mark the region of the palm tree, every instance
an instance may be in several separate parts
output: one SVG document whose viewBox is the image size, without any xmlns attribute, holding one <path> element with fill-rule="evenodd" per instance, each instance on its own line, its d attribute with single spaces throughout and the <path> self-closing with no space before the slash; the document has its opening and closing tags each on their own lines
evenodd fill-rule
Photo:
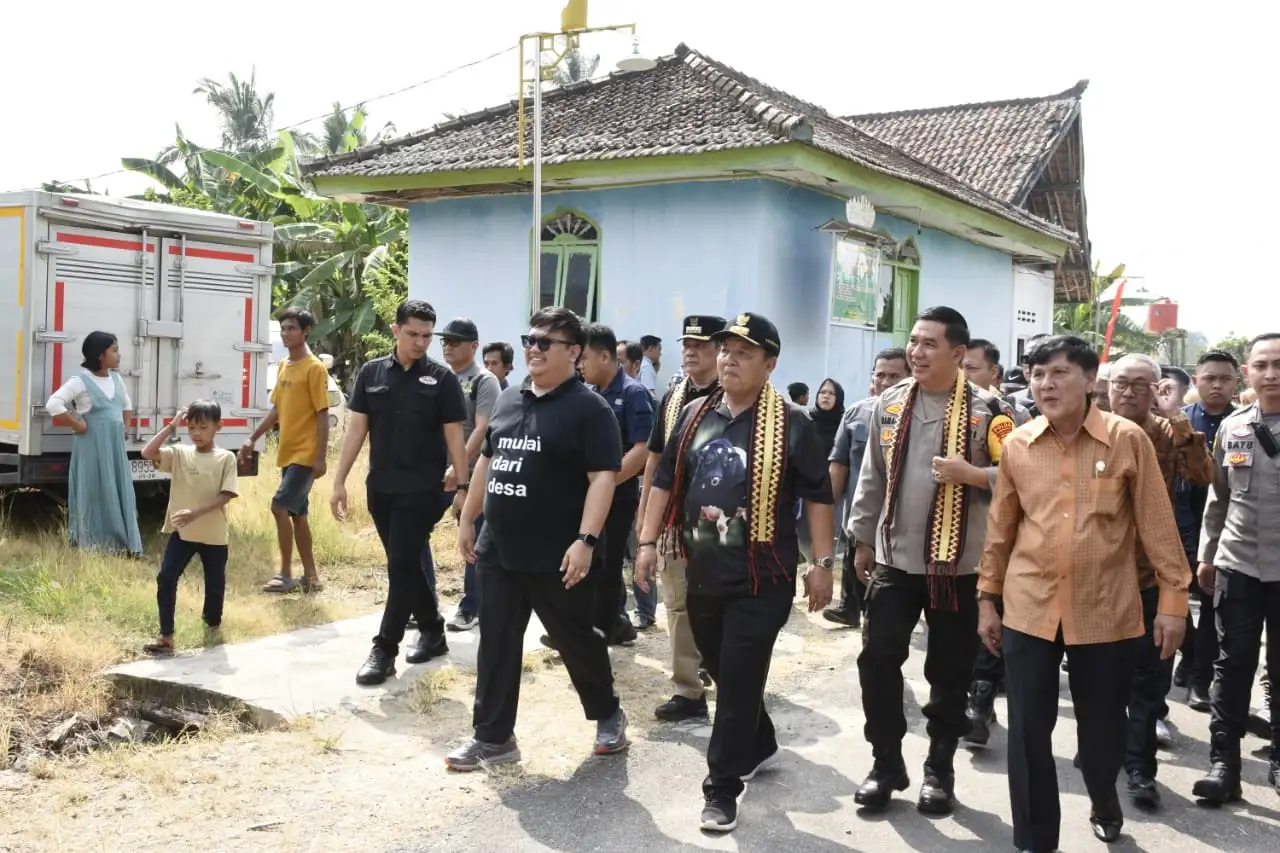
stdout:
<svg viewBox="0 0 1280 853">
<path fill-rule="evenodd" d="M 247 80 L 241 80 L 233 73 L 228 74 L 229 86 L 209 78 L 202 78 L 192 93 L 205 95 L 207 102 L 218 111 L 222 134 L 222 149 L 237 152 L 259 150 L 273 144 L 273 117 L 274 93 L 260 95 L 256 87 L 256 68 Z"/>
</svg>

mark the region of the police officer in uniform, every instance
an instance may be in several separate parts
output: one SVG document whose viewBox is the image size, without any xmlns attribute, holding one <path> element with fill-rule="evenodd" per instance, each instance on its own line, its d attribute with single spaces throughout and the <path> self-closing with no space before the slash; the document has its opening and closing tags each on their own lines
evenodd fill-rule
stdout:
<svg viewBox="0 0 1280 853">
<path fill-rule="evenodd" d="M 1251 340 L 1246 356 L 1247 375 L 1258 401 L 1236 411 L 1222 422 L 1215 444 L 1216 479 L 1208 495 L 1201 535 L 1198 577 L 1201 589 L 1214 595 L 1219 643 L 1211 690 L 1210 771 L 1193 786 L 1195 797 L 1217 805 L 1241 798 L 1241 740 L 1247 728 L 1252 685 L 1259 660 L 1263 629 L 1280 625 L 1280 473 L 1280 333 L 1268 333 Z M 1269 783 L 1280 791 L 1280 716 L 1272 710 Z M 1276 676 L 1280 671 L 1280 637 L 1268 636 L 1267 667 L 1274 697 Z"/>
</svg>

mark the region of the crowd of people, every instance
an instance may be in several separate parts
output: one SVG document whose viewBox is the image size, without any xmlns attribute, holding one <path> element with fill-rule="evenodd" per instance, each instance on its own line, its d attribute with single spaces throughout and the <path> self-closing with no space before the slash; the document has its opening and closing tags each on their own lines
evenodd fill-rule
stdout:
<svg viewBox="0 0 1280 853">
<path fill-rule="evenodd" d="M 666 722 L 706 716 L 711 685 L 716 697 L 699 825 L 712 833 L 735 829 L 744 784 L 775 765 L 780 747 L 763 699 L 771 655 L 798 592 L 832 624 L 862 628 L 857 664 L 873 764 L 854 797 L 866 811 L 879 811 L 911 783 L 904 757 L 903 669 L 918 621 L 926 620 L 927 750 L 916 808 L 945 815 L 956 803 L 956 749 L 989 742 L 998 692 L 1008 695 L 1008 775 L 1016 849 L 1046 853 L 1058 846 L 1060 811 L 1051 737 L 1058 714 L 1060 670 L 1067 670 L 1094 836 L 1113 843 L 1124 825 L 1117 779 L 1126 770 L 1126 794 L 1139 807 L 1158 808 L 1157 753 L 1172 683 L 1188 688 L 1191 707 L 1209 712 L 1210 766 L 1192 793 L 1213 804 L 1241 797 L 1241 749 L 1264 632 L 1280 622 L 1280 332 L 1250 341 L 1244 364 L 1221 350 L 1201 355 L 1193 377 L 1138 354 L 1104 365 L 1088 343 L 1071 335 L 1034 338 L 1017 367 L 1004 372 L 996 346 L 971 336 L 965 318 L 947 306 L 921 312 L 904 347 L 877 354 L 866 396 L 846 407 L 842 384 L 824 379 L 807 409 L 807 387 L 775 388 L 770 380 L 783 350 L 778 328 L 761 314 L 685 317 L 679 338 L 682 369 L 660 397 L 655 386 L 662 340 L 619 341 L 612 329 L 556 307 L 538 310 L 520 340 L 528 377 L 508 385 L 513 349 L 500 341 L 483 347 L 473 322 L 456 318 L 438 331 L 432 306 L 412 299 L 397 309 L 394 352 L 364 365 L 356 381 L 330 503 L 335 518 L 347 517 L 347 476 L 368 440 L 367 502 L 387 557 L 388 591 L 381 627 L 356 682 L 375 685 L 393 676 L 406 631 L 418 629 L 405 657 L 412 664 L 448 653 L 446 630 L 480 630 L 473 738 L 446 756 L 447 767 L 463 772 L 520 760 L 516 731 L 524 631 L 536 613 L 596 731 L 592 752 L 608 756 L 628 748 L 628 719 L 615 687 L 608 649 L 654 624 L 659 582 L 665 606 L 674 695 L 652 712 Z M 174 476 L 168 524 L 172 534 L 157 584 L 162 628 L 152 651 L 172 650 L 173 588 L 187 561 L 199 554 L 206 570 L 205 622 L 217 628 L 226 555 L 225 506 L 236 494 L 234 457 L 211 444 L 220 419 L 216 404 L 198 400 L 149 443 L 143 454 Z M 246 446 L 275 424 L 280 428 L 281 487 L 274 500 L 282 563 L 268 592 L 319 589 L 306 521 L 308 492 L 324 471 L 328 423 L 323 367 L 307 347 L 311 316 L 292 308 L 280 320 L 290 359 L 281 368 L 270 415 Z M 451 507 L 466 568 L 464 598 L 446 626 L 437 597 L 429 533 Z M 128 404 L 117 379 L 108 396 L 112 346 L 86 353 L 86 373 L 61 393 L 119 427 Z M 1269 783 L 1280 793 L 1280 715 L 1272 711 Z M 632 554 L 636 623 L 629 618 L 623 571 Z M 1270 643 L 1264 681 L 1280 672 L 1280 646 Z M 169 442 L 168 430 L 186 424 L 191 446 Z M 833 577 L 837 548 L 844 552 L 838 600 Z M 441 337 L 444 364 L 426 355 L 434 337 Z M 304 576 L 295 582 L 290 559 L 296 545 Z M 1236 398 L 1242 377 L 1256 402 Z M 1191 619 L 1189 596 L 1199 599 L 1199 622 Z"/>
</svg>

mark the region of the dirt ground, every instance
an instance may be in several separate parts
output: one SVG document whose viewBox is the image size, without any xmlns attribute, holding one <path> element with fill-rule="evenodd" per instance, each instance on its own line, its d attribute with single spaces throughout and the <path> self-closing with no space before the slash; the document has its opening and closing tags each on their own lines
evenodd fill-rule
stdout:
<svg viewBox="0 0 1280 853">
<path fill-rule="evenodd" d="M 42 766 L 37 774 L 0 773 L 0 851 L 338 851 L 391 849 L 411 836 L 444 824 L 463 811 L 493 801 L 502 789 L 570 777 L 588 757 L 595 726 L 585 720 L 562 666 L 550 652 L 527 655 L 518 734 L 524 756 L 523 765 L 493 773 L 455 774 L 444 770 L 441 755 L 469 735 L 474 674 L 446 668 L 432 673 L 402 698 L 354 702 L 335 713 L 297 721 L 289 730 L 198 739 L 155 747 L 130 748 Z M 665 632 L 654 628 L 632 647 L 613 650 L 618 690 L 629 713 L 634 749 L 644 749 L 647 730 L 656 725 L 651 710 L 671 695 L 663 665 L 668 653 Z M 770 683 L 771 692 L 781 693 L 799 684 L 811 673 L 832 668 L 848 656 L 855 633 L 828 631 L 817 618 L 801 613 L 802 600 L 780 640 Z"/>
</svg>

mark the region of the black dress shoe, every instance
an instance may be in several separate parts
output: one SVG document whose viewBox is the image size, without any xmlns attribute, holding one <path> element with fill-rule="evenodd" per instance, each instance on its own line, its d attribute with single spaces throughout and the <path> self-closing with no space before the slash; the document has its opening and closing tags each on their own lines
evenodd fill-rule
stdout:
<svg viewBox="0 0 1280 853">
<path fill-rule="evenodd" d="M 924 767 L 924 778 L 918 797 L 917 810 L 923 814 L 938 815 L 950 814 L 954 806 L 954 757 L 958 742 L 954 740 L 933 740 Z"/>
<path fill-rule="evenodd" d="M 432 635 L 419 633 L 417 639 L 409 648 L 406 654 L 406 661 L 411 664 L 423 663 L 448 653 L 447 642 L 443 633 Z"/>
<path fill-rule="evenodd" d="M 964 737 L 967 743 L 978 746 L 985 746 L 990 740 L 990 727 L 997 721 L 994 706 L 996 687 L 992 682 L 980 680 L 971 684 L 968 706 L 965 713 L 970 726 L 970 732 Z"/>
<path fill-rule="evenodd" d="M 1205 713 L 1210 712 L 1210 698 L 1207 692 L 1194 686 L 1189 690 L 1187 703 L 1189 708 L 1195 711 Z"/>
<path fill-rule="evenodd" d="M 904 762 L 900 757 L 893 761 L 876 760 L 870 773 L 855 793 L 855 803 L 871 811 L 883 810 L 887 806 L 894 791 L 904 791 L 909 787 L 910 781 Z"/>
<path fill-rule="evenodd" d="M 1154 780 L 1139 771 L 1131 771 L 1128 775 L 1127 793 L 1134 804 L 1143 808 L 1152 809 L 1157 807 L 1160 802 L 1160 795 Z"/>
<path fill-rule="evenodd" d="M 679 695 L 675 695 L 654 710 L 657 719 L 667 722 L 679 722 L 690 719 L 699 718 L 704 718 L 708 716 L 708 708 L 705 696 L 695 700 Z"/>
<path fill-rule="evenodd" d="M 1113 843 L 1119 839 L 1123 823 L 1122 819 L 1104 818 L 1091 815 L 1090 822 L 1094 836 L 1100 841 L 1107 843 Z"/>
<path fill-rule="evenodd" d="M 1185 688 L 1189 686 L 1191 668 L 1187 658 L 1184 654 L 1173 674 L 1173 683 L 1175 687 L 1181 688 Z"/>
<path fill-rule="evenodd" d="M 609 645 L 618 646 L 629 645 L 635 642 L 638 637 L 638 633 L 635 627 L 627 616 L 621 614 L 615 623 L 613 630 L 609 639 Z"/>
<path fill-rule="evenodd" d="M 382 684 L 389 678 L 396 674 L 395 659 L 380 647 L 374 646 L 365 662 L 358 671 L 356 678 L 357 684 L 367 686 Z"/>
</svg>

